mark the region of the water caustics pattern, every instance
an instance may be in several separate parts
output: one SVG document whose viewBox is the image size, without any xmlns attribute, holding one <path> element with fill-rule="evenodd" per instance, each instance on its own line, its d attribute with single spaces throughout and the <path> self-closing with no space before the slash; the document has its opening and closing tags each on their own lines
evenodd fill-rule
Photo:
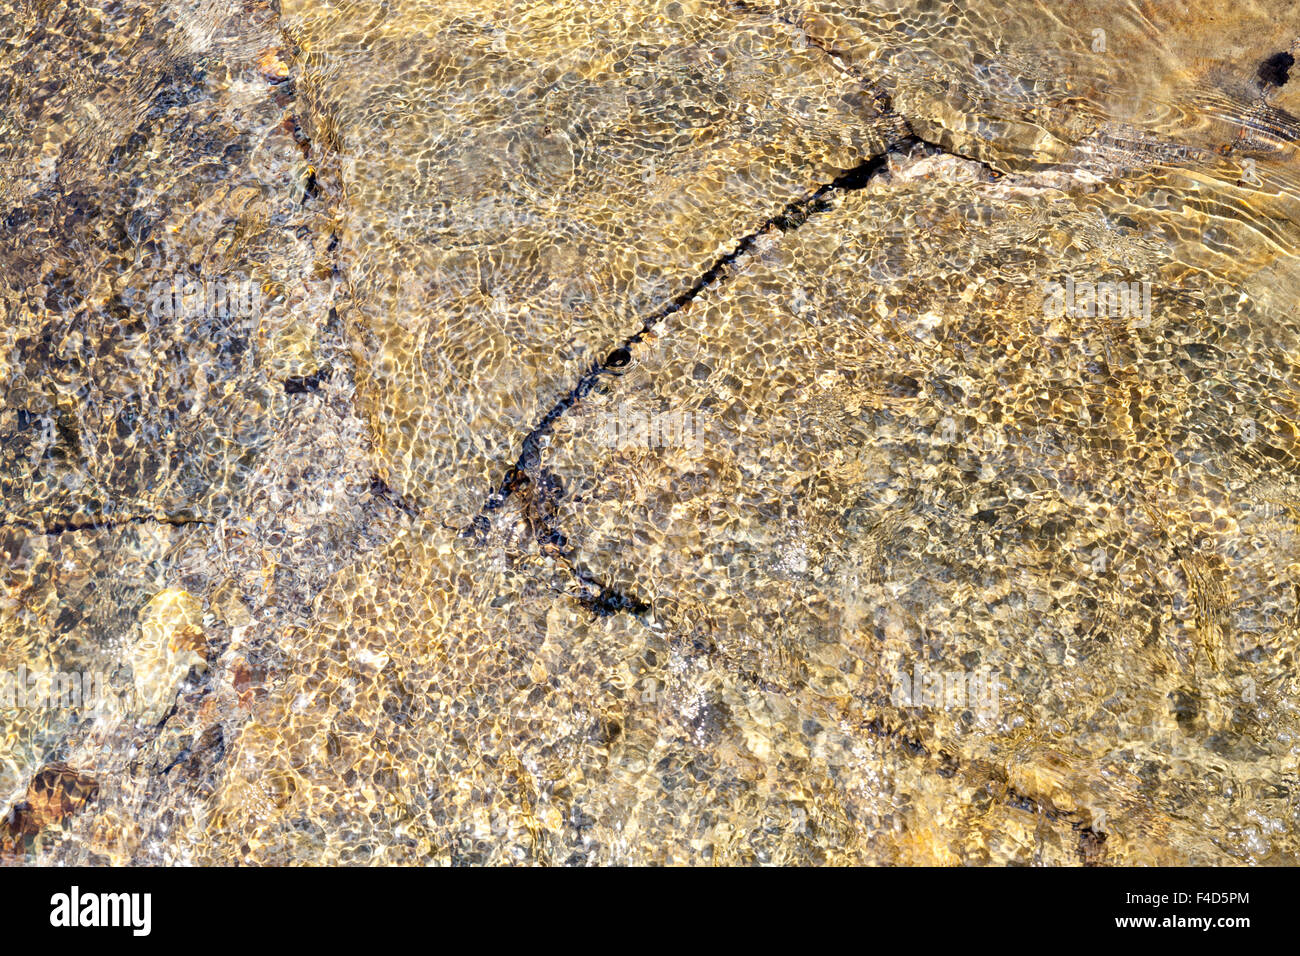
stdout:
<svg viewBox="0 0 1300 956">
<path fill-rule="evenodd" d="M 1300 858 L 1300 565 L 1299 82 L 1300 4 L 1270 0 L 1200 12 L 1173 2 L 552 0 L 0 1 L 0 862 L 23 864 L 1281 864 Z"/>
</svg>

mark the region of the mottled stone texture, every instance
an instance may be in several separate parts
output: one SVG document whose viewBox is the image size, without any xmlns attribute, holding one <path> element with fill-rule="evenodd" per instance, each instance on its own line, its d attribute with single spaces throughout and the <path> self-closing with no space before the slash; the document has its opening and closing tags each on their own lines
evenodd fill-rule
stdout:
<svg viewBox="0 0 1300 956">
<path fill-rule="evenodd" d="M 0 319 L 1 665 L 106 673 L 104 707 L 0 710 L 0 795 L 15 808 L 0 836 L 4 856 L 44 862 L 1186 864 L 1295 862 L 1298 425 L 1296 88 L 1281 64 L 1298 51 L 1294 2 L 1253 3 L 1204 15 L 1164 2 L 446 2 L 241 4 L 220 0 L 193 6 L 41 4 L 0 24 Z M 244 278 L 255 292 L 248 308 L 157 309 L 158 290 Z"/>
</svg>

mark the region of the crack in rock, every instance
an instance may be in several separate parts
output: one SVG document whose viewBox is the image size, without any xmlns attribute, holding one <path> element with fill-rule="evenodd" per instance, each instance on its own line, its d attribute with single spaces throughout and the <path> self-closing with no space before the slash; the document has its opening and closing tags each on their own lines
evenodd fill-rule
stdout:
<svg viewBox="0 0 1300 956">
<path fill-rule="evenodd" d="M 574 549 L 552 521 L 554 508 L 542 506 L 558 497 L 555 479 L 541 468 L 541 444 L 562 416 L 590 393 L 608 376 L 617 378 L 631 362 L 633 349 L 665 318 L 686 307 L 707 290 L 728 277 L 731 265 L 749 253 L 762 237 L 777 232 L 786 233 L 801 227 L 812 215 L 829 208 L 828 198 L 833 192 L 863 189 L 887 164 L 890 153 L 921 142 L 910 135 L 892 142 L 889 147 L 798 199 L 793 200 L 738 241 L 732 249 L 713 262 L 689 287 L 643 320 L 641 328 L 608 352 L 605 359 L 593 362 L 568 393 L 553 405 L 523 440 L 521 453 L 461 536 L 485 542 L 492 513 L 497 511 L 517 492 L 537 482 L 541 491 L 527 500 L 524 508 L 542 552 L 560 561 L 570 572 L 579 586 L 578 602 L 601 617 L 626 611 L 638 616 L 650 610 L 650 604 L 609 587 L 572 559 Z"/>
<path fill-rule="evenodd" d="M 836 189 L 847 191 L 863 188 L 885 166 L 889 153 L 921 141 L 909 135 L 895 142 L 884 152 L 867 160 L 802 198 L 789 202 L 782 211 L 766 220 L 756 229 L 742 238 L 732 249 L 709 266 L 692 285 L 643 321 L 641 328 L 610 351 L 604 360 L 593 362 L 567 394 L 554 404 L 523 440 L 521 454 L 465 532 L 466 536 L 485 530 L 486 515 L 498 510 L 519 487 L 519 473 L 530 474 L 540 466 L 540 444 L 563 415 L 596 388 L 603 376 L 617 376 L 631 363 L 631 347 L 640 343 L 660 321 L 684 308 L 726 275 L 730 266 L 753 249 L 758 240 L 773 231 L 787 232 L 802 226 L 811 215 L 827 208 L 826 197 Z"/>
</svg>

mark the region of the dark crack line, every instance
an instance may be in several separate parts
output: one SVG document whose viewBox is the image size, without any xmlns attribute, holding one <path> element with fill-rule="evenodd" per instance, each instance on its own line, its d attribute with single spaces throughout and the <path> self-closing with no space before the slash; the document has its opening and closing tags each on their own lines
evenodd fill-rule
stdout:
<svg viewBox="0 0 1300 956">
<path fill-rule="evenodd" d="M 918 143 L 931 148 L 941 153 L 979 166 L 994 180 L 1001 179 L 1005 174 L 987 162 L 957 151 L 938 142 L 925 138 L 914 131 L 910 122 L 905 120 L 908 126 L 909 137 Z"/>
<path fill-rule="evenodd" d="M 558 478 L 543 470 L 535 484 L 523 471 L 514 491 L 518 491 L 523 502 L 523 514 L 531 534 L 539 546 L 542 554 L 555 560 L 574 580 L 578 589 L 576 595 L 562 590 L 557 592 L 576 598 L 580 605 L 597 617 L 605 617 L 624 612 L 640 616 L 650 610 L 650 605 L 607 585 L 576 561 L 567 538 L 556 526 L 555 517 L 562 489 Z"/>
<path fill-rule="evenodd" d="M 69 520 L 46 525 L 27 516 L 12 516 L 13 520 L 31 529 L 34 533 L 44 536 L 56 536 L 66 533 L 76 533 L 85 531 L 108 530 L 118 529 L 134 524 L 151 522 L 172 527 L 211 526 L 215 523 L 207 519 L 189 519 L 150 515 L 135 515 L 126 517 L 101 520 L 75 521 Z"/>
<path fill-rule="evenodd" d="M 861 189 L 886 165 L 888 154 L 919 139 L 909 136 L 894 143 L 884 152 L 867 160 L 804 197 L 788 203 L 781 212 L 764 221 L 757 229 L 742 238 L 733 249 L 714 262 L 691 286 L 644 320 L 640 329 L 626 338 L 601 361 L 594 362 L 569 392 L 550 409 L 524 439 L 520 456 L 466 531 L 467 535 L 482 529 L 482 520 L 488 513 L 498 510 L 519 487 L 519 473 L 529 474 L 540 466 L 540 444 L 563 415 L 596 388 L 603 376 L 618 376 L 631 360 L 631 347 L 641 342 L 660 321 L 686 307 L 724 276 L 730 266 L 753 249 L 759 239 L 773 230 L 789 232 L 803 225 L 811 215 L 829 208 L 825 198 L 836 190 L 849 191 Z"/>
<path fill-rule="evenodd" d="M 640 343 L 659 322 L 686 307 L 725 277 L 733 264 L 750 252 L 762 237 L 776 231 L 791 232 L 802 226 L 812 215 L 830 208 L 828 197 L 836 191 L 851 191 L 863 188 L 887 165 L 889 154 L 920 144 L 981 166 L 996 179 L 1002 174 L 984 162 L 965 156 L 915 133 L 912 122 L 894 112 L 890 95 L 871 81 L 853 64 L 788 17 L 780 20 L 803 34 L 810 44 L 832 58 L 869 93 L 884 116 L 896 120 L 903 131 L 881 152 L 787 205 L 739 240 L 732 250 L 713 262 L 690 286 L 641 322 L 641 328 L 588 367 L 568 393 L 558 400 L 523 439 L 521 453 L 461 535 L 484 543 L 490 526 L 490 515 L 500 509 L 514 494 L 541 476 L 542 442 L 565 414 L 599 386 L 603 377 L 619 377 L 632 361 L 632 347 Z M 561 560 L 569 569 L 580 587 L 579 602 L 600 616 L 627 611 L 639 615 L 651 609 L 648 603 L 609 587 L 572 559 L 574 550 L 549 516 L 539 515 L 531 504 L 525 508 L 543 552 Z"/>
<path fill-rule="evenodd" d="M 731 266 L 753 249 L 760 238 L 775 231 L 785 233 L 798 229 L 814 214 L 830 208 L 828 197 L 836 191 L 861 190 L 886 166 L 890 153 L 919 141 L 909 135 L 891 143 L 889 147 L 799 199 L 793 200 L 743 238 L 728 252 L 713 262 L 689 287 L 643 320 L 641 328 L 612 349 L 603 360 L 593 362 L 566 395 L 553 405 L 523 440 L 521 453 L 461 536 L 485 542 L 492 513 L 498 511 L 515 493 L 548 476 L 541 469 L 541 445 L 563 415 L 598 387 L 603 377 L 619 377 L 632 360 L 632 348 L 641 342 L 659 322 L 684 308 L 726 276 Z M 543 552 L 561 561 L 574 577 L 580 589 L 578 599 L 584 607 L 601 617 L 626 611 L 638 615 L 650 611 L 650 604 L 608 586 L 573 559 L 574 549 L 553 522 L 554 507 L 542 514 L 535 497 L 525 506 Z M 542 497 L 554 496 L 554 489 L 543 484 Z"/>
<path fill-rule="evenodd" d="M 942 153 L 979 165 L 995 178 L 1004 175 L 983 161 L 966 156 L 916 134 L 907 119 L 900 118 L 908 132 L 890 144 L 887 149 L 801 199 L 789 202 L 782 212 L 768 219 L 755 230 L 741 239 L 732 250 L 714 262 L 693 285 L 643 321 L 641 329 L 626 338 L 601 361 L 593 362 L 569 392 L 553 405 L 538 423 L 524 438 L 520 455 L 462 535 L 468 537 L 485 533 L 489 514 L 500 509 L 541 464 L 541 441 L 550 434 L 561 417 L 596 388 L 604 376 L 618 376 L 631 362 L 631 347 L 641 342 L 659 322 L 688 305 L 726 274 L 729 267 L 751 250 L 760 238 L 774 230 L 789 232 L 802 226 L 812 214 L 829 208 L 825 198 L 835 190 L 850 191 L 863 188 L 886 164 L 890 154 L 914 145 L 925 145 Z"/>
</svg>

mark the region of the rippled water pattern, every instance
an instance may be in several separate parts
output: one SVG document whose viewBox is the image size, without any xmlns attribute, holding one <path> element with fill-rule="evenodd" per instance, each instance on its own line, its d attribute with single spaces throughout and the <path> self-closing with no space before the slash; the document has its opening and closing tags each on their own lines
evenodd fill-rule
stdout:
<svg viewBox="0 0 1300 956">
<path fill-rule="evenodd" d="M 1200 13 L 1173 2 L 486 0 L 9 2 L 0 18 L 0 791 L 0 861 L 15 863 L 1277 864 L 1297 862 L 1300 396 L 1296 389 L 1300 119 L 1298 3 L 1269 0 Z"/>
</svg>

